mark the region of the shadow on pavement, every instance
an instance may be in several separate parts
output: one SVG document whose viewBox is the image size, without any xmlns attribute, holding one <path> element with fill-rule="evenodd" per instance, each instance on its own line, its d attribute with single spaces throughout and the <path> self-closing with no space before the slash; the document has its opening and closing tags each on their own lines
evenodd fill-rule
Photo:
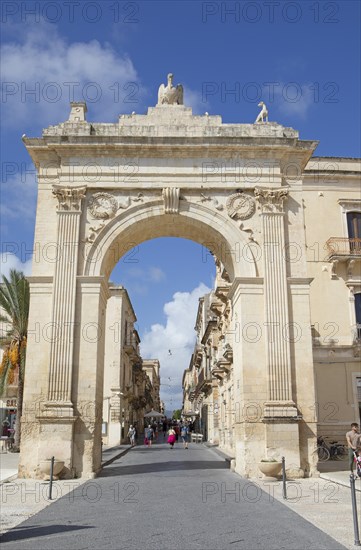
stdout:
<svg viewBox="0 0 361 550">
<path fill-rule="evenodd" d="M 141 474 L 145 473 L 165 471 L 172 471 L 183 470 L 187 471 L 192 470 L 200 470 L 229 469 L 226 463 L 221 461 L 186 461 L 161 462 L 157 462 L 144 464 L 134 464 L 127 466 L 122 464 L 116 465 L 114 462 L 111 467 L 106 467 L 98 477 L 108 477 L 113 476 Z"/>
<path fill-rule="evenodd" d="M 343 459 L 345 460 L 329 460 L 325 462 L 318 462 L 318 467 L 317 465 L 318 470 L 322 473 L 331 472 L 343 471 L 347 471 L 349 470 L 348 459 Z"/>
<path fill-rule="evenodd" d="M 93 529 L 95 526 L 68 525 L 58 525 L 53 525 L 40 526 L 28 527 L 23 527 L 19 526 L 12 529 L 0 537 L 0 543 L 19 541 L 19 540 L 30 539 L 36 537 L 47 536 L 55 534 L 78 530 L 89 529 Z"/>
</svg>

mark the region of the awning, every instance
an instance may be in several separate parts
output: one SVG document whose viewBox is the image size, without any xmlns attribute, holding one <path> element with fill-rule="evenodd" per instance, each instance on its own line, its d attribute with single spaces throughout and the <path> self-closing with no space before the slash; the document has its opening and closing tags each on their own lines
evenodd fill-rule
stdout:
<svg viewBox="0 0 361 550">
<path fill-rule="evenodd" d="M 164 414 L 161 413 L 157 411 L 153 410 L 152 410 L 144 415 L 144 417 L 150 418 L 151 417 L 164 417 Z"/>
</svg>

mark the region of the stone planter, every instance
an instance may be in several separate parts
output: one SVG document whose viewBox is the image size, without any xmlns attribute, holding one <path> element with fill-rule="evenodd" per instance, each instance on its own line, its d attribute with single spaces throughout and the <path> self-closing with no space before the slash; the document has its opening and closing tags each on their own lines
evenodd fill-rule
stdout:
<svg viewBox="0 0 361 550">
<path fill-rule="evenodd" d="M 259 470 L 266 476 L 269 477 L 277 477 L 281 475 L 282 469 L 282 462 L 259 462 L 258 465 Z"/>
<path fill-rule="evenodd" d="M 45 459 L 40 462 L 39 467 L 40 471 L 43 475 L 43 479 L 46 480 L 50 480 L 51 463 L 51 459 Z M 65 462 L 57 459 L 54 460 L 53 473 L 53 480 L 57 480 L 59 479 L 59 475 L 63 469 L 64 467 Z"/>
</svg>

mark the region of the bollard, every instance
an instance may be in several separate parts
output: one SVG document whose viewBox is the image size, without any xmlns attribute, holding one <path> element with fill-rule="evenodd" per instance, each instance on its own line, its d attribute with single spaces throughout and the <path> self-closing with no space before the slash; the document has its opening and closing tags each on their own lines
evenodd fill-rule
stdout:
<svg viewBox="0 0 361 550">
<path fill-rule="evenodd" d="M 356 495 L 355 482 L 355 478 L 353 474 L 350 474 L 350 487 L 351 491 L 352 509 L 353 513 L 354 535 L 354 545 L 357 546 L 361 546 L 359 535 L 359 528 L 358 523 L 357 508 Z"/>
<path fill-rule="evenodd" d="M 52 492 L 53 476 L 54 464 L 55 458 L 54 455 L 51 459 L 50 472 L 50 476 L 49 493 L 49 500 L 52 500 Z"/>
<path fill-rule="evenodd" d="M 286 478 L 286 474 L 285 461 L 285 457 L 282 457 L 282 472 L 283 490 L 283 499 L 287 500 L 287 495 Z"/>
</svg>

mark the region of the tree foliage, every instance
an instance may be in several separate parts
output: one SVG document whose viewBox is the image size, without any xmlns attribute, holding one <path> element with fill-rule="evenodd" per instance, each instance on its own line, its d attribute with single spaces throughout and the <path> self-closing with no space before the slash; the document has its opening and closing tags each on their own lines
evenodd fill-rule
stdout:
<svg viewBox="0 0 361 550">
<path fill-rule="evenodd" d="M 177 420 L 180 420 L 181 418 L 182 411 L 181 409 L 177 409 L 173 411 L 172 417 Z"/>
<path fill-rule="evenodd" d="M 0 395 L 4 394 L 8 386 L 14 382 L 15 374 L 18 373 L 18 385 L 17 408 L 15 431 L 15 447 L 19 449 L 20 441 L 20 420 L 22 412 L 23 391 L 24 385 L 28 321 L 30 296 L 29 289 L 29 284 L 23 273 L 15 270 L 10 271 L 9 279 L 3 275 L 0 287 L 0 306 L 3 312 L 0 316 L 0 320 L 6 328 L 0 339 L 1 345 L 4 351 L 0 367 Z"/>
</svg>

